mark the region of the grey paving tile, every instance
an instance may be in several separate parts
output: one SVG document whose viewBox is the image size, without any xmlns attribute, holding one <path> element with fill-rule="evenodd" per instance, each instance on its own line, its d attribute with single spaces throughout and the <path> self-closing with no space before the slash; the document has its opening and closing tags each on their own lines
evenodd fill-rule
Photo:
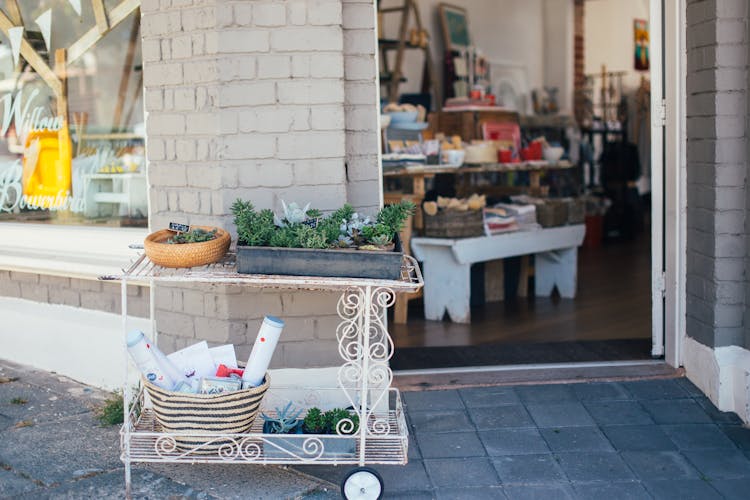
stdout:
<svg viewBox="0 0 750 500">
<path fill-rule="evenodd" d="M 750 450 L 750 429 L 740 426 L 726 425 L 728 426 L 720 426 L 720 428 L 739 449 L 746 450 Z"/>
<path fill-rule="evenodd" d="M 473 430 L 473 426 L 468 416 L 464 410 L 438 410 L 436 411 L 410 411 L 409 413 L 412 425 L 416 432 L 432 432 L 469 431 Z"/>
<path fill-rule="evenodd" d="M 408 411 L 442 410 L 451 409 L 463 409 L 464 405 L 456 390 L 439 390 L 437 391 L 404 392 L 403 395 L 405 400 L 405 404 Z"/>
<path fill-rule="evenodd" d="M 585 401 L 584 405 L 589 413 L 599 425 L 624 425 L 651 424 L 654 422 L 650 415 L 645 411 L 638 401 Z"/>
<path fill-rule="evenodd" d="M 532 484 L 557 482 L 566 480 L 564 475 L 557 462 L 554 458 L 552 454 L 539 454 L 537 455 L 511 455 L 494 458 L 493 463 L 504 485 L 505 484 Z"/>
<path fill-rule="evenodd" d="M 495 486 L 493 487 L 467 488 L 448 488 L 436 490 L 437 498 L 440 500 L 495 500 L 507 498 L 501 486 Z"/>
<path fill-rule="evenodd" d="M 673 480 L 651 481 L 643 484 L 645 487 L 654 498 L 658 500 L 713 500 L 722 498 L 720 494 L 707 482 L 699 479 L 695 480 Z"/>
<path fill-rule="evenodd" d="M 491 407 L 509 404 L 518 404 L 520 400 L 513 387 L 502 386 L 504 387 L 484 387 L 460 389 L 459 393 L 465 404 L 469 408 Z"/>
<path fill-rule="evenodd" d="M 383 498 L 398 500 L 433 500 L 437 498 L 433 492 L 429 491 L 422 491 L 400 492 L 389 492 L 386 485 Z"/>
<path fill-rule="evenodd" d="M 683 389 L 692 397 L 705 397 L 705 394 L 694 384 L 686 377 L 683 377 L 675 379 L 677 384 Z"/>
<path fill-rule="evenodd" d="M 535 427 L 535 423 L 523 405 L 507 405 L 496 407 L 470 408 L 468 411 L 471 418 L 478 430 L 482 430 L 515 427 Z"/>
<path fill-rule="evenodd" d="M 478 434 L 489 455 L 493 456 L 548 453 L 549 448 L 537 429 L 532 429 L 522 428 L 520 429 L 505 429 L 489 431 L 480 431 Z"/>
<path fill-rule="evenodd" d="M 699 475 L 695 468 L 678 452 L 674 451 L 624 451 L 621 455 L 624 460 L 641 480 L 653 480 L 687 478 L 699 479 Z"/>
<path fill-rule="evenodd" d="M 405 465 L 378 465 L 374 467 L 380 474 L 383 479 L 384 485 L 384 492 L 419 491 L 431 489 L 431 484 L 425 470 L 424 462 L 414 460 Z M 348 472 L 349 468 L 343 467 Z"/>
<path fill-rule="evenodd" d="M 508 498 L 512 500 L 566 500 L 575 498 L 574 494 L 570 485 L 564 484 L 556 485 L 534 485 L 512 486 L 504 486 L 503 488 Z"/>
<path fill-rule="evenodd" d="M 613 447 L 600 431 L 597 427 L 565 427 L 561 428 L 553 428 L 539 429 L 542 435 L 553 452 L 564 451 L 614 451 Z"/>
<path fill-rule="evenodd" d="M 622 383 L 623 387 L 636 399 L 640 400 L 663 399 L 676 399 L 689 397 L 690 395 L 681 385 L 676 379 L 661 379 L 657 380 L 626 382 Z"/>
<path fill-rule="evenodd" d="M 573 487 L 575 491 L 575 495 L 578 500 L 600 500 L 604 499 L 621 500 L 641 500 L 651 497 L 639 482 L 629 481 L 631 482 L 617 482 L 608 484 L 596 483 L 575 483 Z"/>
<path fill-rule="evenodd" d="M 486 456 L 485 450 L 476 433 L 472 432 L 455 432 L 451 433 L 417 433 L 417 441 L 424 458 L 440 458 L 467 457 Z"/>
<path fill-rule="evenodd" d="M 721 479 L 729 479 L 746 477 L 750 477 L 750 461 L 744 454 L 739 451 L 733 450 L 698 450 L 682 452 L 688 459 L 704 476 L 710 480 Z"/>
<path fill-rule="evenodd" d="M 455 459 L 426 459 L 424 463 L 429 477 L 436 488 L 461 488 L 491 486 L 497 486 L 500 482 L 497 473 L 488 458 L 473 458 Z"/>
<path fill-rule="evenodd" d="M 620 383 L 610 382 L 608 383 L 590 383 L 572 384 L 572 388 L 575 395 L 580 401 L 600 401 L 623 400 L 632 399 L 631 395 Z"/>
<path fill-rule="evenodd" d="M 583 426 L 593 426 L 595 422 L 580 402 L 564 402 L 541 404 L 526 404 L 527 409 L 536 423 L 540 427 L 552 427 Z"/>
<path fill-rule="evenodd" d="M 578 481 L 582 482 L 595 481 L 602 481 L 611 482 L 621 480 L 628 480 L 633 479 L 633 474 L 617 453 L 611 452 L 568 452 L 555 454 L 563 471 L 571 481 Z"/>
<path fill-rule="evenodd" d="M 734 424 L 741 425 L 742 421 L 736 413 L 732 412 L 724 412 L 720 410 L 706 397 L 693 398 L 704 410 L 715 423 L 720 424 Z"/>
<path fill-rule="evenodd" d="M 516 386 L 515 390 L 523 403 L 539 403 L 558 402 L 575 401 L 576 397 L 570 385 L 562 384 L 551 384 L 549 385 L 540 385 Z"/>
<path fill-rule="evenodd" d="M 668 451 L 675 450 L 676 446 L 658 425 L 619 425 L 617 426 L 604 426 L 601 428 L 604 433 L 616 450 L 622 451 L 626 450 L 639 451 L 657 450 Z"/>
<path fill-rule="evenodd" d="M 667 425 L 661 426 L 662 429 L 677 446 L 680 450 L 707 449 L 736 449 L 734 444 L 715 424 L 684 424 L 680 425 Z"/>
<path fill-rule="evenodd" d="M 711 485 L 722 495 L 729 500 L 746 500 L 750 495 L 750 478 L 743 478 L 741 479 L 732 479 L 711 481 Z"/>
<path fill-rule="evenodd" d="M 408 459 L 411 460 L 417 459 L 421 459 L 421 453 L 418 446 L 413 430 L 409 432 L 408 441 Z"/>
<path fill-rule="evenodd" d="M 691 399 L 658 400 L 642 401 L 643 408 L 649 413 L 656 423 L 663 424 L 711 423 L 712 419 L 708 415 L 698 403 Z"/>
</svg>

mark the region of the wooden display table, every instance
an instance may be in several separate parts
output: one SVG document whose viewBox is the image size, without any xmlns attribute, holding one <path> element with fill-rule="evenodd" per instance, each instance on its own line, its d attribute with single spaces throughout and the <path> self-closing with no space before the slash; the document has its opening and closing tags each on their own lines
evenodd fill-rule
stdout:
<svg viewBox="0 0 750 500">
<path fill-rule="evenodd" d="M 565 298 L 575 298 L 577 284 L 577 247 L 582 244 L 585 234 L 585 225 L 573 225 L 553 228 L 508 233 L 486 237 L 451 239 L 414 237 L 410 242 L 414 256 L 423 263 L 425 319 L 441 321 L 446 310 L 454 323 L 470 323 L 470 270 L 473 263 L 526 255 L 535 254 L 535 296 L 549 296 L 556 285 L 561 296 Z"/>
</svg>

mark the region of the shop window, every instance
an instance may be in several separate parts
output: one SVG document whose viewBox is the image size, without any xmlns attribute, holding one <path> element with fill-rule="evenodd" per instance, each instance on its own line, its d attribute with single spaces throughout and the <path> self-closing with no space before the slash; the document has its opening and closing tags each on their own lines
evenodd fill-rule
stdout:
<svg viewBox="0 0 750 500">
<path fill-rule="evenodd" d="M 78 0 L 53 0 L 21 1 L 11 0 L 3 3 L 0 16 L 0 188 L 0 222 L 20 222 L 147 227 L 147 188 L 144 145 L 143 83 L 141 58 L 139 1 L 129 0 L 82 1 Z"/>
</svg>

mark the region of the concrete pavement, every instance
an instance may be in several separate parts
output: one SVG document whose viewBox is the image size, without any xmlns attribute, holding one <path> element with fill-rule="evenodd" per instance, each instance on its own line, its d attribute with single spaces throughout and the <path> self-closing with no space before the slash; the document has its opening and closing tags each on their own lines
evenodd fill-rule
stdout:
<svg viewBox="0 0 750 500">
<path fill-rule="evenodd" d="M 377 466 L 385 481 L 385 498 L 476 499 L 488 498 L 601 499 L 640 498 L 677 499 L 746 498 L 750 487 L 750 429 L 745 428 L 735 414 L 719 412 L 702 393 L 684 378 L 628 382 L 527 385 L 413 392 L 403 394 L 411 433 L 408 466 Z M 124 495 L 123 470 L 119 457 L 119 439 L 117 427 L 100 427 L 91 410 L 104 399 L 106 394 L 55 375 L 0 361 L 0 377 L 19 378 L 12 382 L 0 383 L 0 498 L 120 498 Z M 337 499 L 340 480 L 350 468 L 315 466 L 288 468 L 241 465 L 148 465 L 135 466 L 133 481 L 135 498 L 274 498 Z M 11 403 L 14 398 L 28 401 L 24 404 Z"/>
</svg>

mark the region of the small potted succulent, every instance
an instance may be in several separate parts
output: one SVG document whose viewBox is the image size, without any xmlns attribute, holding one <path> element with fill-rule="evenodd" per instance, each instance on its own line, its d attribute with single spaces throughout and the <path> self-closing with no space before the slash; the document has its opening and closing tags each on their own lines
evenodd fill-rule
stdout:
<svg viewBox="0 0 750 500">
<path fill-rule="evenodd" d="M 169 225 L 179 227 L 180 230 L 170 228 L 154 232 L 147 236 L 144 242 L 144 251 L 153 263 L 165 267 L 177 268 L 202 266 L 219 261 L 226 253 L 231 242 L 231 238 L 228 232 L 216 227 Z"/>
<path fill-rule="evenodd" d="M 302 414 L 302 409 L 294 409 L 290 401 L 283 409 L 276 408 L 276 416 L 270 416 L 264 413 L 260 413 L 263 420 L 263 433 L 276 435 L 291 434 L 302 434 L 303 430 L 303 420 L 298 417 Z M 303 441 L 298 439 L 290 439 L 279 436 L 265 436 L 263 445 L 264 449 L 264 455 L 269 458 L 288 457 L 290 452 L 295 454 L 304 453 L 301 446 Z"/>
<path fill-rule="evenodd" d="M 402 255 L 398 234 L 415 208 L 411 202 L 405 202 L 385 207 L 373 219 L 359 214 L 348 204 L 326 216 L 307 205 L 303 207 L 295 203 L 283 203 L 283 214 L 277 215 L 268 209 L 256 211 L 251 202 L 237 200 L 232 207 L 239 240 L 237 250 L 238 272 L 250 274 L 269 274 L 388 279 L 400 279 Z"/>
<path fill-rule="evenodd" d="M 356 440 L 353 436 L 357 433 L 359 426 L 359 417 L 354 413 L 342 408 L 336 408 L 323 412 L 319 408 L 313 407 L 308 412 L 303 421 L 303 433 L 308 434 L 316 434 L 324 446 L 324 456 L 354 454 L 356 446 Z"/>
</svg>

